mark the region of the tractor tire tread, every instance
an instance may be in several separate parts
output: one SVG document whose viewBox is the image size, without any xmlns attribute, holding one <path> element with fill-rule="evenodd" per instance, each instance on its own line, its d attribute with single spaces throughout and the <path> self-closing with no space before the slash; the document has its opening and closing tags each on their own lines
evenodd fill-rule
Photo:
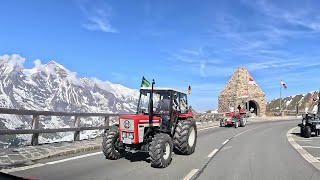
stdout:
<svg viewBox="0 0 320 180">
<path fill-rule="evenodd" d="M 189 128 L 190 130 L 193 125 L 197 138 L 197 130 L 195 122 L 193 119 L 188 119 L 190 120 L 183 120 L 179 121 L 177 127 L 176 126 L 176 131 L 174 135 L 174 145 L 175 151 L 177 154 L 188 155 L 193 154 L 195 150 L 196 142 L 196 138 L 193 146 L 191 147 L 189 147 L 188 140 L 189 132 Z"/>
<path fill-rule="evenodd" d="M 173 146 L 171 138 L 168 134 L 162 133 L 158 133 L 160 134 L 156 134 L 153 138 L 149 148 L 149 153 L 151 161 L 151 166 L 157 168 L 164 168 L 168 166 L 171 163 L 172 159 L 172 148 Z M 167 142 L 170 144 L 171 148 L 171 153 L 170 157 L 166 160 L 162 159 L 163 153 L 162 149 L 164 148 L 165 142 Z"/>
<path fill-rule="evenodd" d="M 120 158 L 121 157 L 121 153 L 116 151 L 115 148 L 114 142 L 115 142 L 119 135 L 118 134 L 118 128 L 116 126 L 112 126 L 103 137 L 102 145 L 102 149 L 104 154 L 107 159 L 115 160 Z"/>
</svg>

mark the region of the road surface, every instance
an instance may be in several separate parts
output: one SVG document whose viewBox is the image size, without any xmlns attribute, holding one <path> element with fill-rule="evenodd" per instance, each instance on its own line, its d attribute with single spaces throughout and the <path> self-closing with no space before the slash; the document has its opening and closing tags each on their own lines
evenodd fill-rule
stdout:
<svg viewBox="0 0 320 180">
<path fill-rule="evenodd" d="M 320 179 L 320 172 L 305 160 L 301 156 L 289 143 L 286 136 L 287 131 L 298 124 L 300 121 L 280 121 L 278 122 L 273 122 L 250 124 L 243 128 L 239 127 L 239 129 L 219 127 L 199 131 L 196 151 L 193 155 L 189 156 L 174 155 L 171 165 L 165 169 L 156 169 L 151 167 L 146 155 L 145 157 L 142 153 L 129 155 L 128 157 L 116 161 L 110 160 L 106 160 L 103 155 L 98 150 L 95 154 L 83 155 L 72 158 L 72 156 L 39 161 L 37 165 L 42 166 L 21 171 L 10 172 L 15 175 L 40 179 L 93 180 L 126 179 L 171 179 L 217 179 L 237 180 L 235 179 L 253 180 L 257 179 L 262 180 L 282 179 L 286 180 L 297 179 L 316 180 Z"/>
</svg>

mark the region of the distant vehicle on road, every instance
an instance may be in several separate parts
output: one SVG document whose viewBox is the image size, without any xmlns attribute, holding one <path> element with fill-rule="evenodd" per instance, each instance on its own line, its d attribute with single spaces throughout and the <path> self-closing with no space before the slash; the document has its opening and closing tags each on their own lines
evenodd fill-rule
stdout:
<svg viewBox="0 0 320 180">
<path fill-rule="evenodd" d="M 238 128 L 239 126 L 241 127 L 245 127 L 246 125 L 247 119 L 246 112 L 242 109 L 238 112 L 233 111 L 225 113 L 224 117 L 220 120 L 220 127 L 231 127 Z"/>
<path fill-rule="evenodd" d="M 119 116 L 118 125 L 112 127 L 105 132 L 102 144 L 103 152 L 106 158 L 114 160 L 119 158 L 129 151 L 140 151 L 149 153 L 152 167 L 161 168 L 167 167 L 172 162 L 172 151 L 175 150 L 177 154 L 189 155 L 194 153 L 197 141 L 197 128 L 191 108 L 188 108 L 187 93 L 169 88 L 154 88 L 154 80 L 151 88 L 141 88 L 137 111 L 137 113 L 133 115 Z"/>
</svg>

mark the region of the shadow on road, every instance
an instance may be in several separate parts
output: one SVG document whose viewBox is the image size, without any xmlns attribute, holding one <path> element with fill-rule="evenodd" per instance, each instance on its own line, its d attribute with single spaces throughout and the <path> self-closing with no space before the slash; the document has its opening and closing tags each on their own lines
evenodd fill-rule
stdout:
<svg viewBox="0 0 320 180">
<path fill-rule="evenodd" d="M 297 137 L 300 137 L 301 139 L 301 137 L 300 133 L 290 133 L 293 135 Z M 314 134 L 311 134 L 311 137 L 318 137 Z"/>
<path fill-rule="evenodd" d="M 130 161 L 131 162 L 144 161 L 148 163 L 152 162 L 150 161 L 148 153 L 140 152 L 133 153 L 129 152 L 127 152 L 124 157 L 126 159 Z"/>
</svg>

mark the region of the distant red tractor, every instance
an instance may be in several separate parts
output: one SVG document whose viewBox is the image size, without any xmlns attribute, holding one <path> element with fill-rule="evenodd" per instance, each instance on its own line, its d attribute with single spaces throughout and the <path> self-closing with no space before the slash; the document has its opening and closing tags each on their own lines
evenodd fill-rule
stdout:
<svg viewBox="0 0 320 180">
<path fill-rule="evenodd" d="M 154 88 L 154 81 L 152 81 L 152 88 L 141 88 L 136 114 L 130 115 L 120 116 L 118 120 L 118 124 L 105 131 L 102 146 L 103 152 L 106 158 L 114 160 L 124 156 L 127 151 L 140 151 L 149 153 L 152 167 L 162 168 L 166 167 L 171 163 L 173 150 L 178 154 L 190 155 L 194 153 L 197 141 L 197 128 L 191 108 L 188 108 L 187 93 L 169 88 Z"/>
<path fill-rule="evenodd" d="M 245 127 L 246 125 L 247 120 L 246 113 L 243 109 L 240 109 L 239 112 L 235 112 L 233 111 L 225 113 L 224 117 L 220 120 L 220 127 L 227 126 L 232 126 L 236 128 L 241 127 Z"/>
</svg>

